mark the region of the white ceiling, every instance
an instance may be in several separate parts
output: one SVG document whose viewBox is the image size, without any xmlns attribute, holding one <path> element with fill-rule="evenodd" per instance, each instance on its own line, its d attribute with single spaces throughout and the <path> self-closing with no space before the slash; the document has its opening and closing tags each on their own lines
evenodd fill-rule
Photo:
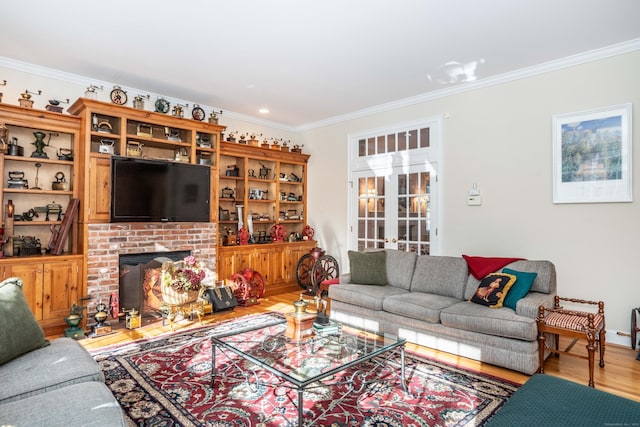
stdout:
<svg viewBox="0 0 640 427">
<path fill-rule="evenodd" d="M 209 106 L 293 128 L 299 128 L 457 86 L 486 81 L 505 74 L 630 41 L 636 50 L 640 40 L 640 1 L 634 0 L 309 0 L 125 0 L 98 1 L 0 0 L 0 57 L 87 77 L 87 82 L 98 81 Z M 257 111 L 262 107 L 271 110 L 266 116 Z M 75 98 L 82 94 L 72 94 L 60 98 Z"/>
</svg>

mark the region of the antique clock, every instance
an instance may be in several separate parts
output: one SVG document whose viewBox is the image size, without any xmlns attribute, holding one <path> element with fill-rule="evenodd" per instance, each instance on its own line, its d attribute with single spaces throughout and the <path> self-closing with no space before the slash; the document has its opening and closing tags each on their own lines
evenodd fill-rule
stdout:
<svg viewBox="0 0 640 427">
<path fill-rule="evenodd" d="M 110 93 L 110 98 L 113 103 L 117 105 L 124 105 L 126 104 L 128 99 L 127 94 L 125 91 L 118 86 L 114 86 L 113 90 Z"/>
<path fill-rule="evenodd" d="M 155 111 L 158 112 L 165 114 L 169 112 L 170 106 L 169 102 L 165 99 L 163 98 L 159 98 L 155 103 Z"/>
<path fill-rule="evenodd" d="M 196 104 L 192 110 L 192 116 L 194 120 L 202 121 L 205 117 L 205 113 L 203 109 L 198 105 Z"/>
</svg>

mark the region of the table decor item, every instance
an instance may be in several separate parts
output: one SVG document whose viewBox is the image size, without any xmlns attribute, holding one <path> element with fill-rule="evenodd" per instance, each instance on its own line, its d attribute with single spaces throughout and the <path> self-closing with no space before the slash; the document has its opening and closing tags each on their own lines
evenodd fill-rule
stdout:
<svg viewBox="0 0 640 427">
<path fill-rule="evenodd" d="M 204 297 L 212 304 L 212 308 L 214 312 L 230 309 L 232 309 L 238 305 L 238 302 L 231 287 L 225 285 L 224 281 L 220 281 L 216 286 L 206 288 L 204 292 Z"/>
<path fill-rule="evenodd" d="M 202 285 L 202 281 L 206 274 L 202 265 L 195 257 L 190 255 L 179 261 L 168 261 L 162 264 L 162 284 L 161 288 L 163 300 L 166 304 L 175 305 L 185 304 L 195 301 L 198 297 Z"/>
<path fill-rule="evenodd" d="M 110 93 L 110 98 L 111 102 L 117 105 L 124 105 L 127 103 L 128 99 L 127 92 L 123 90 L 120 86 L 114 86 L 112 91 Z"/>
</svg>

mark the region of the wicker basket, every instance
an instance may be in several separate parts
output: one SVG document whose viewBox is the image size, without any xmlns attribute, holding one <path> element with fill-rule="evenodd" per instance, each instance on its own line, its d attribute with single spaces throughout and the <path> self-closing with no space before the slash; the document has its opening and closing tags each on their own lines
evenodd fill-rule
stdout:
<svg viewBox="0 0 640 427">
<path fill-rule="evenodd" d="M 195 290 L 185 291 L 180 292 L 175 290 L 170 286 L 161 286 L 162 291 L 163 303 L 170 305 L 181 305 L 196 301 L 199 294 L 199 290 Z"/>
</svg>

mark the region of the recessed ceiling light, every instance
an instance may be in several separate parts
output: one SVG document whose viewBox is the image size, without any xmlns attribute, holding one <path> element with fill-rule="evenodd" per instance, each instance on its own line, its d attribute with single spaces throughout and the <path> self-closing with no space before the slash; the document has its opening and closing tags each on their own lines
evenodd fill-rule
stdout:
<svg viewBox="0 0 640 427">
<path fill-rule="evenodd" d="M 268 108 L 260 108 L 259 111 L 259 113 L 264 114 L 268 114 L 270 112 Z"/>
</svg>

